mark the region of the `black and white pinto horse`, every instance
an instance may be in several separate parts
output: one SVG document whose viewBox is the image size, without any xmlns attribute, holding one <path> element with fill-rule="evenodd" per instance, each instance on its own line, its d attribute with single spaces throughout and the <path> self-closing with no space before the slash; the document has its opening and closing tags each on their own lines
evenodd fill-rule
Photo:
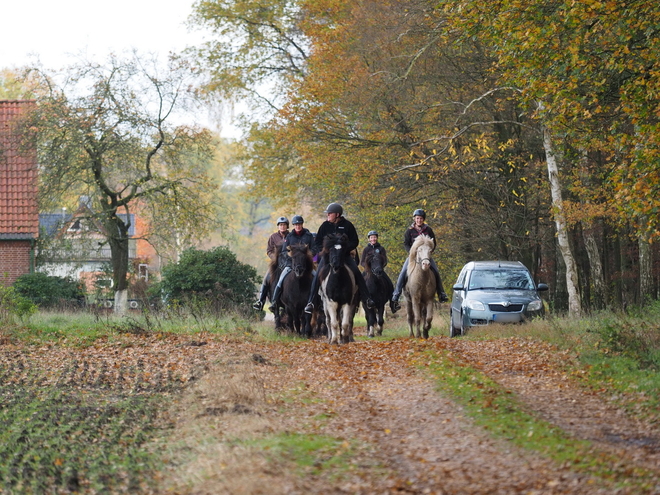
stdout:
<svg viewBox="0 0 660 495">
<path fill-rule="evenodd" d="M 434 246 L 433 239 L 425 235 L 420 235 L 415 239 L 409 253 L 408 269 L 407 271 L 408 277 L 404 292 L 407 302 L 407 315 L 410 337 L 415 336 L 413 330 L 416 330 L 416 337 L 421 338 L 423 329 L 423 338 L 428 338 L 433 316 L 434 297 L 436 292 L 436 279 L 431 267 L 431 256 Z"/>
<path fill-rule="evenodd" d="M 383 253 L 371 250 L 362 261 L 364 268 L 363 276 L 371 297 L 374 302 L 374 306 L 370 309 L 363 303 L 363 307 L 367 322 L 367 333 L 368 337 L 381 336 L 383 329 L 385 307 L 391 299 L 394 290 L 392 282 L 384 270 L 385 258 Z"/>
<path fill-rule="evenodd" d="M 314 264 L 311 252 L 306 244 L 287 246 L 287 254 L 290 258 L 292 271 L 286 277 L 282 285 L 281 301 L 284 306 L 287 317 L 287 325 L 289 330 L 302 336 L 309 337 L 311 334 L 309 315 L 304 312 L 304 308 L 308 299 L 312 283 Z"/>
<path fill-rule="evenodd" d="M 353 321 L 359 299 L 359 292 L 358 285 L 353 272 L 346 264 L 346 259 L 350 254 L 347 248 L 347 237 L 343 234 L 331 234 L 324 239 L 323 260 L 322 266 L 318 274 L 319 280 L 319 293 L 322 299 L 329 336 L 329 344 L 335 344 L 346 343 L 354 341 L 353 334 Z"/>
</svg>

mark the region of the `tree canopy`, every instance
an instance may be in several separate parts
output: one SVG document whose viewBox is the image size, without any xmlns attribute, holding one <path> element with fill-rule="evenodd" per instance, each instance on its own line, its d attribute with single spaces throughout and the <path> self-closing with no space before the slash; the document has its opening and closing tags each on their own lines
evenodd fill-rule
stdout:
<svg viewBox="0 0 660 495">
<path fill-rule="evenodd" d="M 658 210 L 658 110 L 660 6 L 638 1 L 499 0 L 495 2 L 404 0 L 350 2 L 345 0 L 295 0 L 274 5 L 270 2 L 231 0 L 198 2 L 192 22 L 215 26 L 216 44 L 199 53 L 211 69 L 210 80 L 223 84 L 221 95 L 258 92 L 267 73 L 277 98 L 269 100 L 269 119 L 252 125 L 244 149 L 245 172 L 255 195 L 290 204 L 304 200 L 320 207 L 334 200 L 347 206 L 359 228 L 378 228 L 383 240 L 398 238 L 414 207 L 424 207 L 438 227 L 444 268 L 450 270 L 468 259 L 498 258 L 523 260 L 537 276 L 553 277 L 554 297 L 559 307 L 574 283 L 579 285 L 586 305 L 657 297 L 659 284 L 649 284 L 651 243 L 660 234 Z M 568 261 L 575 252 L 578 268 Z"/>
<path fill-rule="evenodd" d="M 83 63 L 65 70 L 60 74 L 48 74 L 38 68 L 29 73 L 41 75 L 42 89 L 37 95 L 35 110 L 24 122 L 25 136 L 36 146 L 40 168 L 40 200 L 42 211 L 62 204 L 64 200 L 77 201 L 79 196 L 85 196 L 112 252 L 114 291 L 125 291 L 127 287 L 129 214 L 138 212 L 149 220 L 152 230 L 148 235 L 161 238 L 180 251 L 194 243 L 208 231 L 214 219 L 212 195 L 215 185 L 208 179 L 207 168 L 214 149 L 213 136 L 206 130 L 176 124 L 176 112 L 191 103 L 191 67 L 180 60 L 172 59 L 166 68 L 135 55 L 124 59 L 112 56 L 106 64 Z"/>
</svg>

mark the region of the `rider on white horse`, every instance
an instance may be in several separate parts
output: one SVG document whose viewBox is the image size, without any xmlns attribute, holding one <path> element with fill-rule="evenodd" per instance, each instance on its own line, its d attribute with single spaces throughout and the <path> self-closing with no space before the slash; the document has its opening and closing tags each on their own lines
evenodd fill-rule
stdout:
<svg viewBox="0 0 660 495">
<path fill-rule="evenodd" d="M 413 243 L 418 236 L 425 235 L 433 239 L 434 245 L 434 249 L 437 244 L 434 233 L 430 226 L 425 223 L 426 213 L 423 209 L 416 209 L 413 213 L 413 223 L 406 231 L 404 235 L 404 246 L 407 252 L 409 253 Z M 408 257 L 406 260 L 399 275 L 390 305 L 391 309 L 393 313 L 400 309 L 399 299 L 407 279 Z M 431 268 L 436 278 L 436 285 L 438 297 L 441 303 L 448 301 L 448 297 L 444 291 L 440 275 L 435 261 L 431 259 Z"/>
</svg>

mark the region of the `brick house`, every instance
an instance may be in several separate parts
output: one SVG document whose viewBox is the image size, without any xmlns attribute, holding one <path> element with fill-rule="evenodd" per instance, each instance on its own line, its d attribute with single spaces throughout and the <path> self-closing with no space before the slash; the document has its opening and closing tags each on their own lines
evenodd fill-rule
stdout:
<svg viewBox="0 0 660 495">
<path fill-rule="evenodd" d="M 29 109 L 35 102 L 29 101 L 0 100 L 0 285 L 9 286 L 21 275 L 34 272 L 35 248 L 39 230 L 39 221 L 37 197 L 37 163 L 35 150 L 22 150 L 14 126 L 21 114 Z"/>
</svg>

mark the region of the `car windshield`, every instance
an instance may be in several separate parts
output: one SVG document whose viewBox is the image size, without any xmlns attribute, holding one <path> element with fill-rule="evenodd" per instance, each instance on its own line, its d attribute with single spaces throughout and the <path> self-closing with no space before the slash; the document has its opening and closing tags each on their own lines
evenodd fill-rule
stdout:
<svg viewBox="0 0 660 495">
<path fill-rule="evenodd" d="M 506 289 L 529 290 L 534 289 L 534 285 L 530 275 L 526 270 L 509 270 L 493 269 L 491 270 L 476 270 L 472 272 L 469 282 L 468 290 L 498 289 L 499 290 Z"/>
</svg>

